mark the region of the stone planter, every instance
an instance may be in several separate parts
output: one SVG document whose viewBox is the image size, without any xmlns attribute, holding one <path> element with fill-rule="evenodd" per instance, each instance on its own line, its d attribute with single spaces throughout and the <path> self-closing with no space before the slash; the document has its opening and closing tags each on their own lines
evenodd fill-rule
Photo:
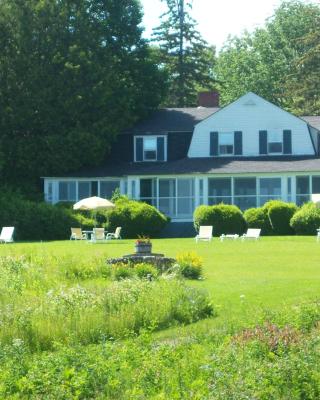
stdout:
<svg viewBox="0 0 320 400">
<path fill-rule="evenodd" d="M 140 244 L 135 244 L 135 250 L 136 254 L 150 254 L 152 250 L 152 244 L 150 243 L 138 243 Z"/>
</svg>

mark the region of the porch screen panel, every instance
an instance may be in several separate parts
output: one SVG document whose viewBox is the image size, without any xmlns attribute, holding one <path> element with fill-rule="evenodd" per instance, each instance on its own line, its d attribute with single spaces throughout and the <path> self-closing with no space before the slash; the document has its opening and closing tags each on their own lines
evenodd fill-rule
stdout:
<svg viewBox="0 0 320 400">
<path fill-rule="evenodd" d="M 157 183 L 156 179 L 152 178 L 149 178 L 145 179 L 140 179 L 140 200 L 154 206 L 157 206 Z"/>
<path fill-rule="evenodd" d="M 100 197 L 111 200 L 114 191 L 118 188 L 120 188 L 120 181 L 118 180 L 112 180 L 108 181 L 100 181 Z"/>
<path fill-rule="evenodd" d="M 267 202 L 267 201 L 275 199 L 281 199 L 281 178 L 260 178 L 260 197 L 259 201 L 260 205 L 261 206 Z"/>
<path fill-rule="evenodd" d="M 226 204 L 230 204 L 232 203 L 232 199 L 231 194 L 232 194 L 231 187 L 231 178 L 209 178 L 208 181 L 208 204 L 210 205 L 222 203 Z"/>
<path fill-rule="evenodd" d="M 169 178 L 171 179 L 159 179 L 159 207 L 160 211 L 167 215 L 171 217 L 175 217 L 176 215 L 176 181 L 177 180 Z"/>
<path fill-rule="evenodd" d="M 76 201 L 76 182 L 74 181 L 67 181 L 63 182 L 59 182 L 59 201 Z"/>
<path fill-rule="evenodd" d="M 177 182 L 177 217 L 182 218 L 188 218 L 192 217 L 195 205 L 194 200 L 194 179 L 190 178 L 191 179 L 178 179 Z"/>
<path fill-rule="evenodd" d="M 86 198 L 91 197 L 91 181 L 79 181 L 78 184 L 78 199 L 80 200 Z"/>
<path fill-rule="evenodd" d="M 313 176 L 312 179 L 312 194 L 320 194 L 320 176 Z"/>
<path fill-rule="evenodd" d="M 245 210 L 252 207 L 256 207 L 257 203 L 256 190 L 256 178 L 234 178 L 234 204 L 238 206 L 241 210 Z"/>
<path fill-rule="evenodd" d="M 297 205 L 301 205 L 306 202 L 310 201 L 310 187 L 309 176 L 297 176 L 296 179 L 296 199 Z"/>
</svg>

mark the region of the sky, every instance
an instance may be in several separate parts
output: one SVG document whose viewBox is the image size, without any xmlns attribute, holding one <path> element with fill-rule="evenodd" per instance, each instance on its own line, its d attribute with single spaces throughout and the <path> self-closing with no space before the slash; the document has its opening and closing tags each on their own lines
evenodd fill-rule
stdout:
<svg viewBox="0 0 320 400">
<path fill-rule="evenodd" d="M 251 31 L 256 27 L 263 25 L 265 21 L 268 17 L 272 16 L 275 9 L 281 2 L 281 0 L 193 0 L 193 5 L 192 16 L 198 23 L 198 29 L 206 41 L 211 45 L 215 45 L 219 51 L 229 35 L 238 35 L 246 29 Z M 159 0 L 140 0 L 144 9 L 144 17 L 143 24 L 145 28 L 144 36 L 150 37 L 153 28 L 159 25 L 159 17 L 166 9 L 165 4 Z M 313 0 L 313 2 L 320 2 L 320 0 Z"/>
</svg>

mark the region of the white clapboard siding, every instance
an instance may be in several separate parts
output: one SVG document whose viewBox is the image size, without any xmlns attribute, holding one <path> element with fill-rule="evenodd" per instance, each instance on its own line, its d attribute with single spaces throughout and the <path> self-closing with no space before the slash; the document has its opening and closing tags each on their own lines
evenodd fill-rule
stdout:
<svg viewBox="0 0 320 400">
<path fill-rule="evenodd" d="M 265 130 L 270 131 L 274 130 L 281 131 L 289 129 L 292 131 L 292 155 L 314 155 L 315 153 L 307 123 L 299 118 L 283 110 L 253 93 L 249 92 L 234 102 L 223 108 L 199 123 L 195 127 L 188 154 L 189 157 L 210 157 L 210 132 L 214 131 L 221 132 L 242 131 L 243 143 L 243 156 L 259 156 L 259 130 Z"/>
</svg>

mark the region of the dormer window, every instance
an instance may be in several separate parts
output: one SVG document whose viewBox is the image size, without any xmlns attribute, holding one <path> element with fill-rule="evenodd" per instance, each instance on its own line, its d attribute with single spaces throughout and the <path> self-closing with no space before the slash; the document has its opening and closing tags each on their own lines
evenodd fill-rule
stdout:
<svg viewBox="0 0 320 400">
<path fill-rule="evenodd" d="M 271 131 L 269 132 L 268 133 L 268 154 L 282 154 L 283 152 L 283 133 L 279 131 Z"/>
<path fill-rule="evenodd" d="M 234 133 L 232 132 L 227 132 L 229 133 L 223 132 L 219 132 L 219 155 L 233 155 L 234 153 Z"/>
<path fill-rule="evenodd" d="M 166 161 L 166 136 L 155 136 L 135 136 L 135 150 L 134 148 L 135 155 L 134 160 L 137 162 L 149 162 L 162 161 Z"/>
</svg>

